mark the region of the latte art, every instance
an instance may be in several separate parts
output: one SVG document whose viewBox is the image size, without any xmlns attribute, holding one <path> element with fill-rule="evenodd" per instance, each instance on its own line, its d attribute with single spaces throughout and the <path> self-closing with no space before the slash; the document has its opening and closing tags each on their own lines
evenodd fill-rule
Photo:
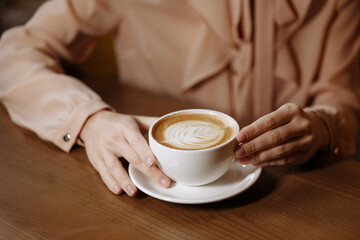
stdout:
<svg viewBox="0 0 360 240">
<path fill-rule="evenodd" d="M 166 143 L 170 145 L 175 148 L 184 149 L 192 149 L 207 148 L 221 143 L 224 138 L 225 134 L 225 129 L 222 129 L 217 125 L 213 123 L 196 120 L 189 120 L 186 121 L 175 123 L 167 127 L 164 133 L 164 141 L 159 142 L 163 144 Z"/>
<path fill-rule="evenodd" d="M 196 150 L 210 148 L 221 144 L 229 140 L 236 134 L 236 127 L 229 119 L 217 114 L 195 113 L 183 113 L 178 115 L 172 115 L 159 121 L 153 129 L 153 137 L 161 144 L 175 149 L 192 150 Z"/>
</svg>

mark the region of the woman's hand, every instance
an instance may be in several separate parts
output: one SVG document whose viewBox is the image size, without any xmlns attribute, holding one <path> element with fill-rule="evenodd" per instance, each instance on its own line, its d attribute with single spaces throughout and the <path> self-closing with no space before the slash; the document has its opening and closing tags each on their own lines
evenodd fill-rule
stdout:
<svg viewBox="0 0 360 240">
<path fill-rule="evenodd" d="M 301 164 L 307 161 L 320 149 L 327 146 L 329 142 L 329 134 L 327 129 L 322 120 L 316 115 L 310 111 L 304 110 L 296 104 L 289 103 L 284 105 L 277 110 L 260 118 L 253 123 L 245 127 L 239 131 L 237 138 L 239 145 L 236 150 L 236 156 L 241 164 L 252 164 L 258 166 L 271 166 L 293 164 Z"/>
<path fill-rule="evenodd" d="M 136 168 L 138 169 L 159 185 L 166 188 L 170 185 L 170 179 L 161 171 L 155 165 L 155 157 L 149 147 L 140 131 L 147 131 L 151 123 L 157 118 L 151 117 L 146 117 L 125 115 L 104 110 L 97 113 L 90 117 L 82 129 L 80 136 L 85 145 L 87 155 L 92 165 L 99 173 L 103 181 L 109 189 L 111 191 L 116 194 L 120 194 L 124 190 L 130 196 L 134 196 L 137 190 L 118 158 L 123 157 Z"/>
</svg>

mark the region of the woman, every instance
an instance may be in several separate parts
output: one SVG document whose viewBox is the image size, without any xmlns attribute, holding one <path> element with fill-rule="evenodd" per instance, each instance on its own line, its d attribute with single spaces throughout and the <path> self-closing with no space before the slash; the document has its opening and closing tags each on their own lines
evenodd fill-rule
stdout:
<svg viewBox="0 0 360 240">
<path fill-rule="evenodd" d="M 116 35 L 115 44 L 121 81 L 153 92 L 162 93 L 190 101 L 199 106 L 219 110 L 232 115 L 243 128 L 238 134 L 239 147 L 235 150 L 238 160 L 243 164 L 266 166 L 304 163 L 320 150 L 343 157 L 355 154 L 355 136 L 360 110 L 360 95 L 359 78 L 356 60 L 360 44 L 360 22 L 359 18 L 360 2 L 356 0 L 321 1 L 317 0 L 275 0 L 271 1 L 231 0 L 226 1 L 192 0 L 172 1 L 68 0 L 53 0 L 44 4 L 27 24 L 10 30 L 3 34 L 0 44 L 0 98 L 14 122 L 37 133 L 42 138 L 52 142 L 65 151 L 69 151 L 74 144 L 84 145 L 89 159 L 109 189 L 117 195 L 122 191 L 133 197 L 137 190 L 118 159 L 123 157 L 161 186 L 168 187 L 171 181 L 154 165 L 155 159 L 140 131 L 146 130 L 155 118 L 125 115 L 116 112 L 95 93 L 79 81 L 63 73 L 59 61 L 63 59 L 73 62 L 82 62 L 91 52 L 98 37 L 112 32 Z"/>
</svg>

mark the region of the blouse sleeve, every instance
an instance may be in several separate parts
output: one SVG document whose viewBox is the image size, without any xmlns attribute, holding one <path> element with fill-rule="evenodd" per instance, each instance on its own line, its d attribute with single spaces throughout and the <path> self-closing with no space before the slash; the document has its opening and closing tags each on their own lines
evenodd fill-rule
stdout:
<svg viewBox="0 0 360 240">
<path fill-rule="evenodd" d="M 90 115 L 104 108 L 110 108 L 96 93 L 80 81 L 65 74 L 60 65 L 60 58 L 72 62 L 81 62 L 90 54 L 96 43 L 96 38 L 114 30 L 118 23 L 121 16 L 120 1 L 90 0 L 52 0 L 42 5 L 31 19 L 23 26 L 16 27 L 5 32 L 2 37 L 0 43 L 0 99 L 7 110 L 12 120 L 17 124 L 33 131 L 42 138 L 53 143 L 65 151 L 70 151 L 75 142 L 83 124 Z"/>
<path fill-rule="evenodd" d="M 339 1 L 337 12 L 329 28 L 326 43 L 324 49 L 318 76 L 318 80 L 314 85 L 311 93 L 314 100 L 312 105 L 309 109 L 313 111 L 323 120 L 329 131 L 331 139 L 329 147 L 331 152 L 335 155 L 343 157 L 349 157 L 355 154 L 356 148 L 356 135 L 359 124 L 360 112 L 360 84 L 358 60 L 360 45 L 360 1 L 356 0 L 350 1 Z"/>
</svg>

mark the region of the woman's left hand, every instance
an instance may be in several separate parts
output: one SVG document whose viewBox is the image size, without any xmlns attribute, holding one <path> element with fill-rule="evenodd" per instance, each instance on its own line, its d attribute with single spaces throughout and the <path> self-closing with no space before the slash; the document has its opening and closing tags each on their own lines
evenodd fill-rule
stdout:
<svg viewBox="0 0 360 240">
<path fill-rule="evenodd" d="M 329 142 L 329 132 L 320 117 L 310 111 L 305 110 L 295 104 L 289 103 L 280 107 L 279 109 L 260 118 L 253 123 L 240 130 L 237 136 L 239 144 L 235 151 L 236 157 L 241 164 L 252 164 L 258 166 L 275 166 L 293 164 L 301 164 L 311 159 L 318 150 L 327 146 Z"/>
</svg>

